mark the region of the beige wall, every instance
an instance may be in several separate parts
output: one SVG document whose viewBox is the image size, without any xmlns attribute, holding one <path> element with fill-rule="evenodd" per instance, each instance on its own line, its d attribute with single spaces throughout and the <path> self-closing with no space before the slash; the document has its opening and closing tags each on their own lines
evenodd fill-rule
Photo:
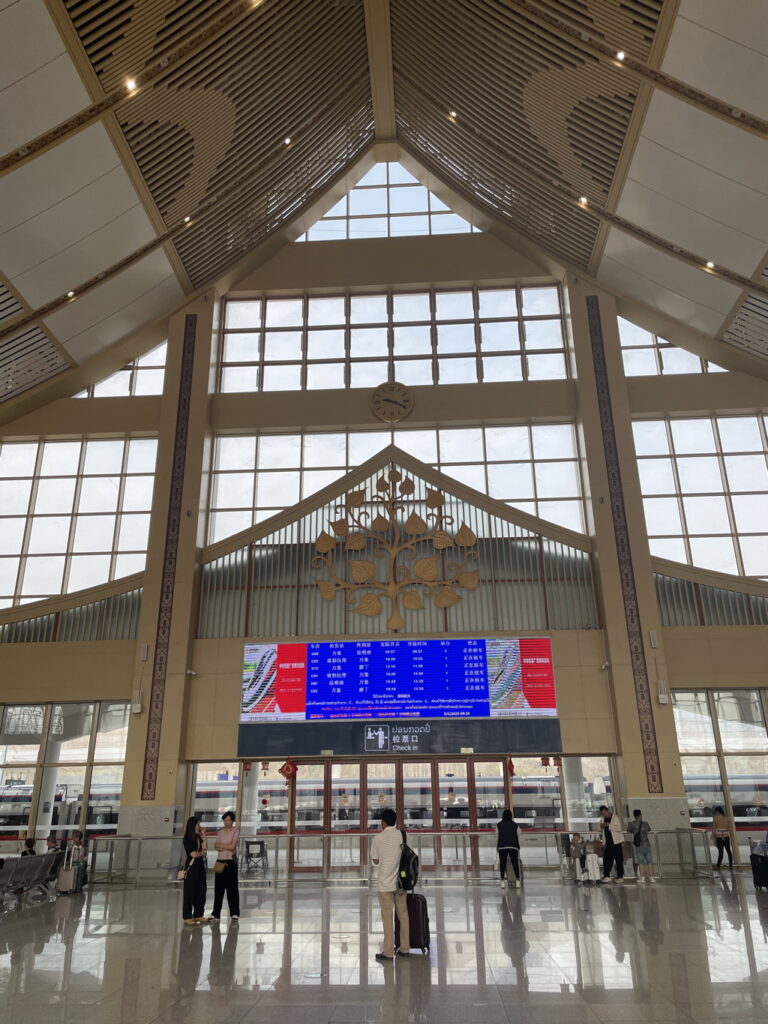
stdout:
<svg viewBox="0 0 768 1024">
<path fill-rule="evenodd" d="M 592 754 L 613 753 L 616 745 L 612 716 L 608 673 L 600 668 L 605 660 L 603 635 L 601 631 L 564 631 L 551 634 L 564 753 Z M 230 760 L 236 757 L 240 693 L 242 678 L 243 641 L 239 639 L 198 640 L 193 643 L 192 667 L 196 674 L 189 683 L 187 726 L 184 752 L 187 760 Z M 548 635 L 538 632 L 526 635 Z"/>
<path fill-rule="evenodd" d="M 94 700 L 127 700 L 131 698 L 135 640 L 111 641 L 3 644 L 0 650 L 1 668 L 0 702 L 7 703 Z"/>
<path fill-rule="evenodd" d="M 747 687 L 768 687 L 768 626 L 736 626 L 732 627 L 686 627 L 664 628 L 663 634 L 670 689 L 702 687 L 708 688 Z"/>
</svg>

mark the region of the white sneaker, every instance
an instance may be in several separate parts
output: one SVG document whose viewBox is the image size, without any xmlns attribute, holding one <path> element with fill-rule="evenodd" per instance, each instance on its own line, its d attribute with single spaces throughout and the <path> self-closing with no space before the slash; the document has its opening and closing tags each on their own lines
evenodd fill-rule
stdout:
<svg viewBox="0 0 768 1024">
<path fill-rule="evenodd" d="M 502 879 L 500 885 L 501 883 L 501 889 L 503 890 L 507 888 L 507 881 L 506 879 Z"/>
<path fill-rule="evenodd" d="M 623 884 L 623 878 L 617 878 L 615 879 L 614 880 L 614 884 Z"/>
<path fill-rule="evenodd" d="M 516 888 L 519 889 L 521 888 L 521 882 L 520 880 L 516 880 L 515 885 Z"/>
<path fill-rule="evenodd" d="M 656 885 L 656 879 L 653 875 L 648 879 L 648 883 L 651 885 Z"/>
</svg>

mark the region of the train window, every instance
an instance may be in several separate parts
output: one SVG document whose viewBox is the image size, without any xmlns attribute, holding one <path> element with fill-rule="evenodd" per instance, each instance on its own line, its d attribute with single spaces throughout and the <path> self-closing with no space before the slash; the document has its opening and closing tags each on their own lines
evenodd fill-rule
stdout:
<svg viewBox="0 0 768 1024">
<path fill-rule="evenodd" d="M 34 762 L 38 759 L 44 716 L 44 707 L 40 705 L 6 706 L 2 712 L 2 727 L 0 731 L 0 763 L 7 764 Z"/>
<path fill-rule="evenodd" d="M 44 768 L 36 824 L 37 836 L 44 836 L 52 832 L 62 837 L 69 837 L 76 830 L 81 828 L 82 805 L 86 771 L 85 766 L 66 766 L 52 765 Z"/>
<path fill-rule="evenodd" d="M 116 834 L 121 799 L 124 765 L 102 765 L 94 767 L 92 773 L 85 821 L 87 836 L 106 836 Z"/>
<path fill-rule="evenodd" d="M 129 718 L 129 707 L 127 703 L 104 702 L 100 706 L 94 756 L 94 761 L 122 761 L 125 755 Z"/>
<path fill-rule="evenodd" d="M 722 747 L 726 752 L 763 751 L 768 750 L 768 741 L 759 692 L 755 690 L 740 690 L 716 691 L 714 697 Z"/>
<path fill-rule="evenodd" d="M 19 767 L 0 768 L 0 836 L 17 836 L 25 830 L 29 822 L 36 771 L 34 767 Z"/>
<path fill-rule="evenodd" d="M 195 767 L 191 811 L 191 815 L 199 818 L 209 832 L 216 830 L 222 826 L 221 815 L 227 810 L 235 810 L 237 802 L 237 794 L 240 766 L 238 762 L 215 763 L 200 762 Z"/>
<path fill-rule="evenodd" d="M 696 691 L 676 691 L 672 694 L 675 725 L 680 752 L 709 753 L 715 749 L 715 741 L 706 690 Z"/>
<path fill-rule="evenodd" d="M 717 756 L 700 756 L 698 757 L 682 757 L 681 762 L 684 784 L 692 826 L 697 827 L 705 827 L 711 824 L 714 807 L 724 805 L 723 786 Z"/>
</svg>

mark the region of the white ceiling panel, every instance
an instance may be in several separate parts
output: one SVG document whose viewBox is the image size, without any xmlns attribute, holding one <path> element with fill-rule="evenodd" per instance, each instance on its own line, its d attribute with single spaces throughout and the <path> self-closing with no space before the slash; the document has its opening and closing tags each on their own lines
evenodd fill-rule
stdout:
<svg viewBox="0 0 768 1024">
<path fill-rule="evenodd" d="M 147 214 L 141 206 L 134 206 L 129 210 L 75 243 L 62 249 L 30 270 L 11 278 L 13 284 L 33 308 L 37 307 L 79 285 L 150 241 L 155 235 Z"/>
<path fill-rule="evenodd" d="M 122 165 L 120 158 L 101 122 L 97 122 L 0 178 L 0 232 L 4 232 L 45 211 Z"/>
<path fill-rule="evenodd" d="M 0 152 L 5 153 L 18 148 L 79 111 L 90 103 L 88 95 L 70 58 L 63 55 L 0 92 Z"/>
<path fill-rule="evenodd" d="M 764 194 L 768 193 L 768 142 L 751 133 L 729 124 L 660 90 L 655 90 L 642 129 L 642 134 L 659 145 L 723 176 Z"/>
<path fill-rule="evenodd" d="M 740 109 L 762 117 L 768 116 L 768 5 L 764 0 L 682 0 L 662 65 L 662 70 Z"/>
<path fill-rule="evenodd" d="M 164 253 L 160 250 L 152 253 L 103 284 L 49 316 L 45 322 L 76 359 L 80 360 L 156 319 L 184 299 L 184 294 Z"/>
<path fill-rule="evenodd" d="M 610 230 L 597 279 L 604 284 L 686 322 L 692 327 L 710 335 L 714 334 L 740 295 L 740 291 L 737 287 L 696 269 L 616 229 Z"/>
<path fill-rule="evenodd" d="M 0 91 L 43 67 L 65 52 L 65 45 L 48 12 L 43 0 L 20 0 L 0 11 Z"/>
<path fill-rule="evenodd" d="M 119 217 L 139 205 L 139 199 L 124 168 L 118 167 L 64 200 L 0 236 L 0 267 L 6 275 L 15 278 L 92 235 L 100 229 L 116 222 Z"/>
<path fill-rule="evenodd" d="M 639 275 L 634 269 L 608 257 L 603 256 L 598 280 L 603 286 L 619 295 L 638 300 L 647 305 L 683 322 L 709 336 L 713 336 L 722 322 L 722 314 L 707 310 L 684 297 L 669 290 L 662 284 Z"/>
<path fill-rule="evenodd" d="M 749 237 L 761 239 L 768 246 L 768 185 L 764 191 L 757 191 L 728 176 L 709 169 L 664 147 L 643 135 L 638 139 L 627 177 L 657 193 L 700 213 Z"/>
<path fill-rule="evenodd" d="M 625 184 L 617 210 L 620 215 L 672 243 L 690 250 L 715 263 L 736 271 L 750 277 L 756 266 L 763 258 L 766 247 L 765 238 L 755 238 L 738 231 L 681 202 L 673 200 L 638 182 L 630 179 Z M 768 234 L 768 224 L 762 223 L 762 235 Z"/>
</svg>

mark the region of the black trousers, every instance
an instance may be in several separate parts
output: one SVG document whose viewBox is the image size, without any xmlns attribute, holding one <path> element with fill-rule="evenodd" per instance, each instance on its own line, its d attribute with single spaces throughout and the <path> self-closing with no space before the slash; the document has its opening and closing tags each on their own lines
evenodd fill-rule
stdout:
<svg viewBox="0 0 768 1024">
<path fill-rule="evenodd" d="M 718 853 L 717 863 L 716 866 L 720 867 L 722 863 L 724 850 L 727 854 L 729 862 L 729 867 L 733 867 L 733 855 L 732 853 L 730 837 L 726 837 L 722 838 L 716 837 L 716 846 Z"/>
<path fill-rule="evenodd" d="M 507 861 L 509 857 L 516 877 L 519 881 L 520 876 L 519 861 L 519 850 L 514 848 L 508 848 L 504 849 L 499 849 L 499 860 L 500 876 L 503 881 L 506 877 Z"/>
<path fill-rule="evenodd" d="M 614 863 L 616 866 L 617 878 L 624 878 L 624 863 L 623 848 L 621 844 L 615 844 L 610 847 L 606 846 L 603 856 L 603 877 L 609 877 Z"/>
<path fill-rule="evenodd" d="M 183 918 L 187 920 L 196 917 L 202 917 L 203 915 L 207 892 L 206 872 L 204 865 L 204 858 L 195 858 L 189 868 L 183 884 Z"/>
<path fill-rule="evenodd" d="M 214 897 L 213 916 L 220 918 L 225 891 L 231 917 L 240 916 L 240 910 L 237 860 L 224 861 L 224 870 L 214 876 Z"/>
</svg>

